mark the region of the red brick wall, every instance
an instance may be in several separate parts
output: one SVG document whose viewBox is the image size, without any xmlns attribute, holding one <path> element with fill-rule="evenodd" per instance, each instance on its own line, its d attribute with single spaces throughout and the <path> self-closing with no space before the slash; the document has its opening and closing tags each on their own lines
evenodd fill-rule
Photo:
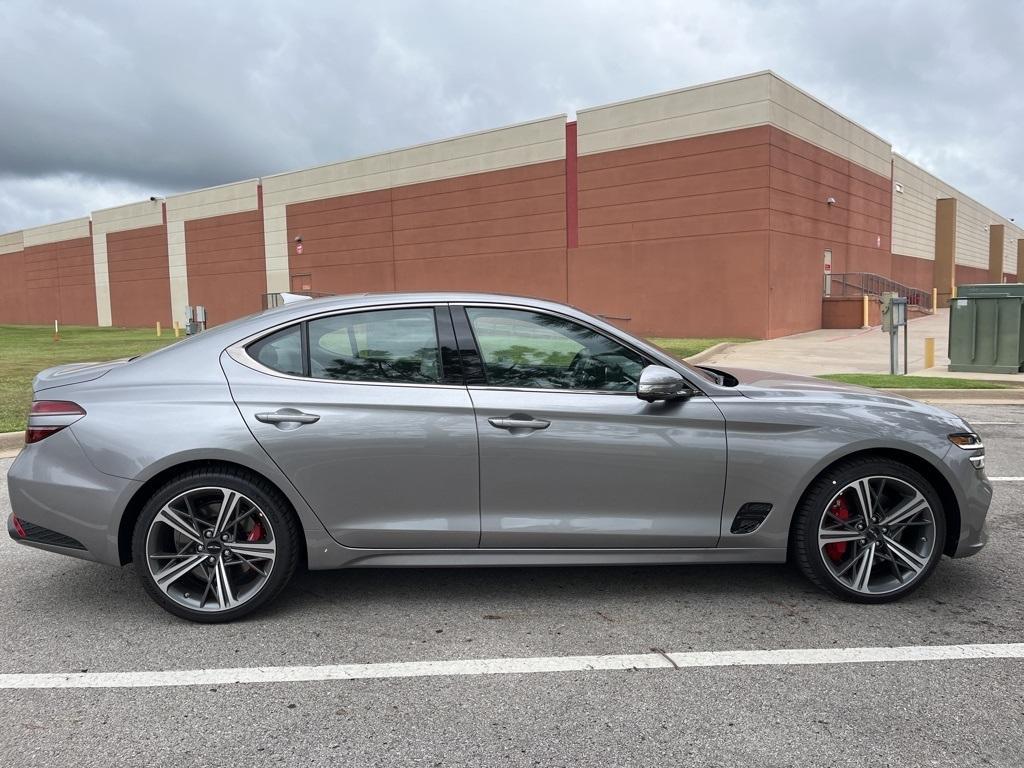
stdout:
<svg viewBox="0 0 1024 768">
<path fill-rule="evenodd" d="M 312 290 L 326 292 L 446 290 L 484 290 L 526 293 L 560 299 L 565 298 L 565 205 L 564 162 L 552 162 L 287 206 L 291 275 L 310 274 Z M 302 236 L 303 253 L 298 255 L 294 238 Z"/>
<path fill-rule="evenodd" d="M 113 326 L 136 327 L 152 326 L 159 321 L 166 327 L 171 326 L 171 312 L 166 225 L 152 226 L 107 234 L 107 253 L 110 288 L 112 322 Z"/>
<path fill-rule="evenodd" d="M 206 307 L 208 324 L 212 326 L 262 310 L 261 295 L 266 292 L 266 268 L 262 212 L 257 210 L 188 221 L 184 223 L 185 231 L 189 303 Z"/>
<path fill-rule="evenodd" d="M 584 156 L 578 159 L 579 248 L 569 251 L 569 301 L 635 332 L 669 336 L 732 335 L 759 337 L 767 333 L 767 272 L 769 204 L 768 193 L 768 128 L 760 127 Z"/>
<path fill-rule="evenodd" d="M 975 284 L 986 284 L 991 282 L 988 269 L 957 265 L 955 269 L 956 285 Z"/>
<path fill-rule="evenodd" d="M 821 302 L 824 249 L 832 250 L 832 272 L 870 272 L 886 275 L 892 274 L 891 237 L 891 180 L 773 127 L 770 128 L 771 244 L 770 282 L 771 310 L 768 336 L 774 337 L 821 327 Z M 835 206 L 826 204 L 829 197 L 836 198 Z"/>
<path fill-rule="evenodd" d="M 28 300 L 27 293 L 27 277 L 25 265 L 24 252 L 20 250 L 14 252 L 0 255 L 0 323 L 13 324 L 20 324 L 29 322 Z"/>
<path fill-rule="evenodd" d="M 55 319 L 66 325 L 97 325 L 94 270 L 91 238 L 85 237 L 27 247 L 24 251 L 27 323 L 51 325 Z"/>
</svg>

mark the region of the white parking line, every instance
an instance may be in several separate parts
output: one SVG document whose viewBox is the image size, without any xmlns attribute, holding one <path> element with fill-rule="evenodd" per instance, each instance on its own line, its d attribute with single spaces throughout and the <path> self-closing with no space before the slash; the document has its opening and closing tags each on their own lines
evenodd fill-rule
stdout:
<svg viewBox="0 0 1024 768">
<path fill-rule="evenodd" d="M 0 674 L 0 689 L 99 688 L 128 688 L 299 682 L 418 677 L 548 673 L 593 671 L 743 666 L 774 666 L 939 661 L 985 659 L 1024 659 L 1024 643 L 930 646 L 755 650 L 590 656 L 478 659 L 310 666 L 266 667 L 128 672 L 13 674 Z"/>
<path fill-rule="evenodd" d="M 1004 476 L 1002 477 L 989 477 L 988 479 L 993 482 L 1019 482 L 1024 481 L 1024 476 Z"/>
</svg>

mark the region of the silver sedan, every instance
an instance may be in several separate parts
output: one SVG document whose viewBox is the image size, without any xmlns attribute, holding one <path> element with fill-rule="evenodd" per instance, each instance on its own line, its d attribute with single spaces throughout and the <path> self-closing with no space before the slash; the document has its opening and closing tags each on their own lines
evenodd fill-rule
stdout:
<svg viewBox="0 0 1024 768">
<path fill-rule="evenodd" d="M 10 535 L 22 544 L 120 567 L 132 561 L 146 591 L 166 610 L 194 621 L 226 621 L 246 615 L 277 596 L 297 568 L 793 562 L 815 584 L 843 599 L 877 604 L 907 595 L 926 581 L 942 556 L 967 557 L 983 547 L 991 487 L 984 474 L 984 448 L 969 424 L 951 413 L 899 397 L 808 378 L 752 371 L 691 367 L 652 345 L 572 307 L 546 301 L 484 294 L 380 294 L 302 301 L 233 322 L 139 358 L 52 368 L 37 376 L 24 449 L 9 470 Z"/>
</svg>

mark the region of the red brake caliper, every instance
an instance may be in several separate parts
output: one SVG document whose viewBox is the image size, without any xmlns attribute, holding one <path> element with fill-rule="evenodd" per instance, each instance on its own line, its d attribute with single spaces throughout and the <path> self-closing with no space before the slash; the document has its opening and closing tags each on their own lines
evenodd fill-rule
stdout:
<svg viewBox="0 0 1024 768">
<path fill-rule="evenodd" d="M 257 542 L 263 538 L 263 529 L 260 522 L 256 521 L 253 527 L 247 535 L 247 541 L 252 542 Z"/>
<path fill-rule="evenodd" d="M 848 546 L 848 542 L 836 542 L 825 545 L 825 553 L 832 561 L 837 562 L 841 560 L 847 551 Z M 838 520 L 847 521 L 850 517 L 850 511 L 844 498 L 841 495 L 834 503 L 830 510 L 831 514 Z"/>
</svg>

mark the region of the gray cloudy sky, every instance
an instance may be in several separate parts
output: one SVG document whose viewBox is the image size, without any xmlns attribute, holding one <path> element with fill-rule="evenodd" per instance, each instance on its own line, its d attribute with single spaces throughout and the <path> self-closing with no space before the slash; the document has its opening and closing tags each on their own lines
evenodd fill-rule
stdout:
<svg viewBox="0 0 1024 768">
<path fill-rule="evenodd" d="M 764 69 L 775 71 L 892 142 L 897 150 L 1008 217 L 1024 217 L 1024 45 L 1024 3 L 1002 2 L 806 0 L 802 2 L 652 0 L 567 2 L 481 0 L 245 2 L 187 2 L 0 0 L 0 233 L 82 215 L 101 207 L 327 162 Z"/>
</svg>

